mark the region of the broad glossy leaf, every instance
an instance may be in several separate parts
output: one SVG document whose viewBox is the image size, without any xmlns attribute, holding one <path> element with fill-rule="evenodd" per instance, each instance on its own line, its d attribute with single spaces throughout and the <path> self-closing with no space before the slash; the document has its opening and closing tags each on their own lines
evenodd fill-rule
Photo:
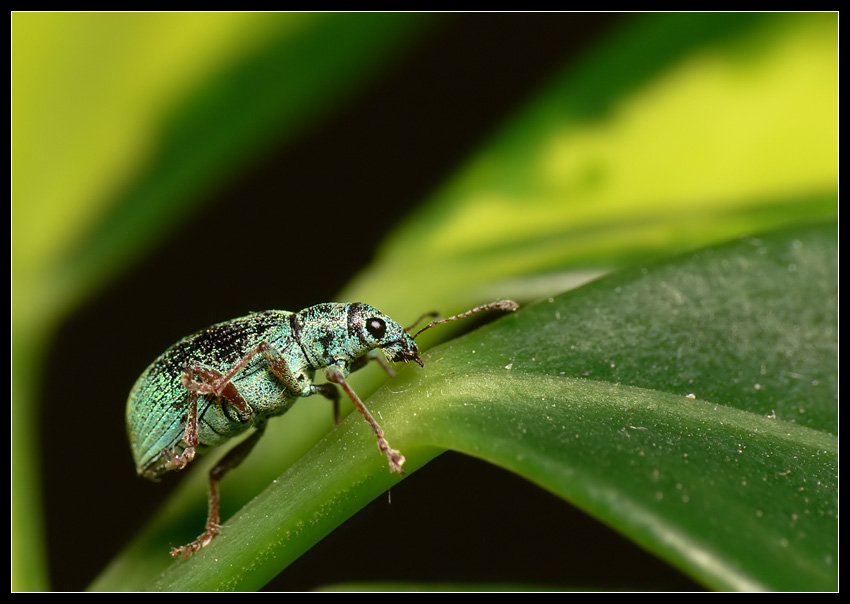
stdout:
<svg viewBox="0 0 850 604">
<path fill-rule="evenodd" d="M 440 391 L 444 413 L 424 431 L 441 436 L 434 444 L 478 456 L 516 472 L 567 498 L 711 587 L 721 589 L 826 590 L 837 588 L 837 232 L 834 225 L 747 239 L 656 266 L 619 273 L 574 292 L 530 306 L 488 332 L 486 340 L 473 334 L 438 348 L 440 357 L 466 359 L 435 383 L 412 379 L 411 390 Z"/>
<path fill-rule="evenodd" d="M 741 240 L 652 266 L 621 272 L 563 295 L 541 301 L 425 354 L 426 369 L 408 367 L 367 401 L 381 419 L 391 442 L 408 456 L 408 470 L 415 470 L 446 448 L 461 451 L 509 469 L 574 503 L 713 589 L 831 590 L 837 585 L 837 231 L 833 224 Z M 219 538 L 192 559 L 175 564 L 147 587 L 159 589 L 255 589 L 263 584 L 329 531 L 399 479 L 389 474 L 366 424 L 352 415 L 231 520 Z M 121 583 L 102 583 L 103 590 Z"/>
</svg>

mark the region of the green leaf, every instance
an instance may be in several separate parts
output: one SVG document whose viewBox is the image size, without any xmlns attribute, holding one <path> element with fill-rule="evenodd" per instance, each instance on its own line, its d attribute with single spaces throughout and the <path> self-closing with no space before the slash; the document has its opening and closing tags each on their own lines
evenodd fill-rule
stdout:
<svg viewBox="0 0 850 604">
<path fill-rule="evenodd" d="M 833 225 L 797 230 L 707 250 L 661 265 L 619 273 L 574 292 L 528 307 L 480 339 L 473 334 L 438 349 L 440 357 L 466 360 L 436 383 L 411 381 L 410 389 L 450 393 L 440 405 L 448 410 L 428 430 L 441 436 L 434 444 L 478 456 L 520 474 L 571 501 L 713 589 L 826 590 L 837 589 L 837 228 Z"/>
<path fill-rule="evenodd" d="M 621 272 L 563 295 L 544 300 L 425 354 L 426 369 L 408 367 L 371 397 L 367 404 L 380 418 L 391 442 L 408 456 L 407 470 L 416 470 L 444 449 L 453 449 L 510 469 L 577 505 L 711 588 L 745 590 L 829 590 L 837 588 L 837 436 L 837 225 L 831 224 L 738 241 L 655 265 Z M 387 472 L 367 425 L 352 415 L 225 524 L 221 536 L 190 560 L 176 562 L 146 588 L 172 590 L 258 589 L 323 536 L 399 479 Z M 100 589 L 143 587 L 117 575 L 94 586 Z"/>
</svg>

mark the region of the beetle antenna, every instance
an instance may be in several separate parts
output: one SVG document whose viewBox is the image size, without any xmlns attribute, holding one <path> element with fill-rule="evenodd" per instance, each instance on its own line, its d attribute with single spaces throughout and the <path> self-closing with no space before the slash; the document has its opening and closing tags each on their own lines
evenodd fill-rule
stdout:
<svg viewBox="0 0 850 604">
<path fill-rule="evenodd" d="M 439 316 L 439 313 L 435 311 L 425 313 L 418 318 L 411 326 L 404 329 L 408 333 L 412 331 L 420 322 L 429 317 L 435 317 Z"/>
<path fill-rule="evenodd" d="M 446 318 L 433 320 L 411 337 L 414 339 L 423 332 L 439 324 L 443 324 L 452 321 L 465 318 L 471 315 L 482 311 L 491 310 L 502 310 L 508 312 L 512 312 L 518 309 L 519 305 L 515 302 L 510 300 L 503 300 L 479 306 L 465 312 Z M 427 316 L 435 316 L 432 314 L 425 314 L 420 320 Z"/>
</svg>

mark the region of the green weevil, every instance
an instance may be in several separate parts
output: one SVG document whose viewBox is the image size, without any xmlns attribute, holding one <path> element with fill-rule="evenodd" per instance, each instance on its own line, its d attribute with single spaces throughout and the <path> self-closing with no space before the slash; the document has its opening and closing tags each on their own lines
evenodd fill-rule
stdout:
<svg viewBox="0 0 850 604">
<path fill-rule="evenodd" d="M 298 398 L 319 394 L 333 401 L 335 422 L 339 421 L 339 394 L 334 384 L 339 384 L 372 428 L 379 448 L 388 458 L 390 472 L 403 473 L 404 456 L 389 445 L 382 429 L 346 381 L 348 374 L 374 359 L 391 375 L 395 374 L 385 360 L 408 363 L 413 360 L 422 366 L 415 337 L 433 326 L 493 308 L 511 312 L 519 307 L 513 301 L 501 301 L 480 306 L 455 316 L 432 321 L 413 335 L 389 317 L 365 303 L 322 303 L 297 312 L 270 310 L 217 324 L 175 343 L 143 372 L 131 390 L 126 409 L 127 430 L 137 473 L 154 481 L 167 472 L 184 469 L 196 456 L 222 444 L 253 426 L 254 432 L 224 456 L 209 473 L 209 512 L 204 532 L 193 542 L 172 550 L 172 555 L 189 556 L 209 543 L 220 532 L 219 481 L 245 458 L 262 435 L 268 418 L 284 414 Z M 315 371 L 324 369 L 328 383 L 314 384 Z"/>
</svg>

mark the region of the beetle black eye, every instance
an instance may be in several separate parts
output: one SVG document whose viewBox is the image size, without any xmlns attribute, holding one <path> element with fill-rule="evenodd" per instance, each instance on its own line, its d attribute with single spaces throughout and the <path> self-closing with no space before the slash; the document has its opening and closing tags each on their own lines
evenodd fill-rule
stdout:
<svg viewBox="0 0 850 604">
<path fill-rule="evenodd" d="M 372 318 L 367 320 L 366 324 L 366 328 L 369 333 L 375 338 L 380 340 L 385 335 L 386 329 L 386 324 L 382 319 L 378 318 Z"/>
</svg>

